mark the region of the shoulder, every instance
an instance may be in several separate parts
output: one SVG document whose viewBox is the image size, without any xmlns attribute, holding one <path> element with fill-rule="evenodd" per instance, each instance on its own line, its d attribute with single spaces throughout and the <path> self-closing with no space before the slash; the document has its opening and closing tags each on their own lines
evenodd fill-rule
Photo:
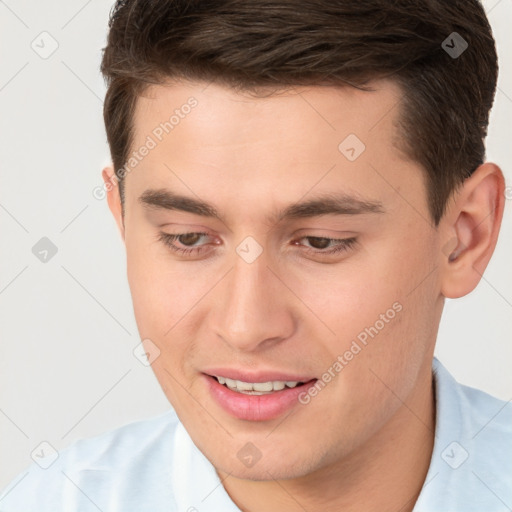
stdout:
<svg viewBox="0 0 512 512">
<path fill-rule="evenodd" d="M 506 486 L 509 492 L 512 492 L 512 403 L 498 398 L 482 390 L 458 383 L 457 395 L 459 400 L 458 408 L 460 412 L 461 431 L 460 436 L 461 440 L 468 448 L 468 461 L 474 474 L 493 474 L 492 479 L 496 481 L 508 482 Z M 502 475 L 495 477 L 494 473 Z"/>
<path fill-rule="evenodd" d="M 78 440 L 57 454 L 51 454 L 41 457 L 13 480 L 0 494 L 0 511 L 5 512 L 36 510 L 42 512 L 103 510 L 119 510 L 112 507 L 118 493 L 128 500 L 133 497 L 133 504 L 140 498 L 141 485 L 146 495 L 155 490 L 154 500 L 161 498 L 161 490 L 154 489 L 160 480 L 153 476 L 171 470 L 170 465 L 173 436 L 179 421 L 174 411 L 170 410 L 155 417 L 126 424 L 118 428 L 90 438 Z M 154 510 L 158 510 L 158 505 L 155 500 Z"/>
<path fill-rule="evenodd" d="M 437 359 L 434 359 L 434 374 L 439 388 L 435 398 L 438 400 L 437 409 L 446 425 L 450 427 L 463 437 L 470 436 L 472 440 L 483 439 L 491 439 L 512 442 L 512 403 L 498 398 L 480 389 L 459 383 Z"/>
<path fill-rule="evenodd" d="M 74 463 L 75 467 L 94 468 L 117 468 L 121 465 L 127 463 L 136 453 L 145 454 L 162 448 L 162 444 L 175 429 L 179 421 L 174 411 L 170 410 L 157 416 L 129 423 L 94 437 L 78 440 L 63 452 L 65 463 Z"/>
<path fill-rule="evenodd" d="M 433 367 L 435 386 L 436 410 L 436 421 L 434 447 L 428 473 L 414 512 L 421 512 L 435 510 L 453 510 L 499 512 L 505 509 L 503 503 L 512 503 L 512 403 L 498 398 L 482 390 L 459 383 L 435 357 Z"/>
</svg>

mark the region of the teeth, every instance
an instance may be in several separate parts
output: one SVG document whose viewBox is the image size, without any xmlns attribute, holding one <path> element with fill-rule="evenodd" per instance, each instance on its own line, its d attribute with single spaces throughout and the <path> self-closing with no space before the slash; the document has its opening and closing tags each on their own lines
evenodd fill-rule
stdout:
<svg viewBox="0 0 512 512">
<path fill-rule="evenodd" d="M 251 391 L 253 390 L 253 385 L 249 383 L 241 382 L 243 381 L 236 380 L 235 383 L 236 388 L 240 391 Z M 270 390 L 264 389 L 262 389 L 254 388 L 254 390 L 259 391 L 268 391 Z"/>
<path fill-rule="evenodd" d="M 253 382 L 252 387 L 254 391 L 263 392 L 269 392 L 273 390 L 273 382 L 269 381 L 271 382 L 259 383 L 254 383 Z M 248 385 L 251 386 L 251 384 Z"/>
<path fill-rule="evenodd" d="M 220 376 L 216 376 L 216 378 L 220 384 L 226 385 L 229 389 L 246 394 L 255 394 L 257 395 L 270 393 L 274 391 L 279 391 L 285 389 L 285 387 L 290 388 L 294 388 L 300 383 L 296 381 L 272 381 L 261 383 L 249 383 Z"/>
<path fill-rule="evenodd" d="M 236 381 L 228 378 L 226 378 L 225 381 L 226 386 L 230 388 L 236 388 Z"/>
</svg>

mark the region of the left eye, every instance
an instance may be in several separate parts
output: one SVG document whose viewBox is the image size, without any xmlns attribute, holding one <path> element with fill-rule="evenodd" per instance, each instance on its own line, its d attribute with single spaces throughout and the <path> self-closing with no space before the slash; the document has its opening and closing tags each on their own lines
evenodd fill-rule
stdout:
<svg viewBox="0 0 512 512">
<path fill-rule="evenodd" d="M 314 247 L 305 246 L 305 252 L 314 256 L 330 256 L 349 251 L 357 242 L 357 238 L 355 237 L 341 239 L 337 239 L 322 237 L 306 236 L 299 239 L 300 240 L 309 240 L 309 243 Z M 329 250 L 323 250 L 327 247 L 331 247 Z"/>
<path fill-rule="evenodd" d="M 160 232 L 158 240 L 162 242 L 173 251 L 182 254 L 189 254 L 194 253 L 198 254 L 206 250 L 204 245 L 197 245 L 202 237 L 209 237 L 208 233 L 200 232 L 193 232 L 177 234 L 172 234 Z M 305 236 L 297 240 L 309 240 L 310 246 L 304 246 L 306 252 L 318 255 L 330 255 L 346 251 L 355 245 L 357 241 L 356 237 L 341 239 L 336 239 L 323 237 Z M 176 241 L 181 243 L 186 247 L 181 247 L 174 245 Z M 294 245 L 302 245 L 295 242 Z M 328 250 L 324 250 L 328 247 L 332 247 Z"/>
</svg>

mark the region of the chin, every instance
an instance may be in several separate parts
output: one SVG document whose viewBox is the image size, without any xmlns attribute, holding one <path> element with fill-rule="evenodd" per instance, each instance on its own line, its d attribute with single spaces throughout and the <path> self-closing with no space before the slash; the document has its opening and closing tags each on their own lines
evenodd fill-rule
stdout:
<svg viewBox="0 0 512 512">
<path fill-rule="evenodd" d="M 275 457 L 265 459 L 265 455 L 251 467 L 245 467 L 237 458 L 228 460 L 226 464 L 216 464 L 215 459 L 212 462 L 214 466 L 232 477 L 239 479 L 255 481 L 264 481 L 294 479 L 304 477 L 316 469 L 311 461 L 300 460 L 289 458 L 280 454 L 274 454 Z"/>
</svg>

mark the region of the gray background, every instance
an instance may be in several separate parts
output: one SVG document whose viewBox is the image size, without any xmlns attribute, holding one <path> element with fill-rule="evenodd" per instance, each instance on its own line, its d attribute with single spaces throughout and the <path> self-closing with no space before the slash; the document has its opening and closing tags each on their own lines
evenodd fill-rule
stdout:
<svg viewBox="0 0 512 512">
<path fill-rule="evenodd" d="M 0 47 L 0 168 L 1 176 L 0 199 L 0 441 L 0 489 L 31 462 L 30 455 L 44 440 L 59 450 L 78 439 L 93 436 L 126 423 L 161 413 L 170 407 L 151 370 L 134 357 L 132 351 L 139 341 L 127 283 L 124 247 L 105 200 L 94 199 L 92 189 L 102 184 L 101 168 L 110 161 L 101 112 L 105 88 L 98 69 L 112 1 L 98 0 L 46 1 L 24 0 L 0 1 L 1 42 Z M 512 212 L 512 188 L 509 188 L 502 232 L 495 254 L 476 291 L 461 299 L 447 301 L 435 354 L 460 382 L 484 390 L 507 401 L 512 398 L 512 334 Z M 495 106 L 492 112 L 487 147 L 487 158 L 501 166 L 512 186 L 512 157 L 510 127 L 512 116 L 512 0 L 490 0 L 484 2 L 497 42 L 501 69 Z M 32 253 L 32 247 L 43 237 L 48 237 L 59 251 L 44 264 Z M 51 56 L 44 54 L 59 45 Z"/>
</svg>

